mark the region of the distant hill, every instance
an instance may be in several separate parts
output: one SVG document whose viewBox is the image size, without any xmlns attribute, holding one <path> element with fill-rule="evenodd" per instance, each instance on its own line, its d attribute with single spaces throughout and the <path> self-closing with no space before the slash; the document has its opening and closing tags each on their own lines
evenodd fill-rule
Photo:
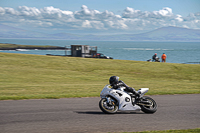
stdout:
<svg viewBox="0 0 200 133">
<path fill-rule="evenodd" d="M 1 24 L 0 25 L 0 38 L 48 38 L 49 35 L 43 33 L 30 31 L 22 29 L 9 26 L 8 26 Z"/>
<path fill-rule="evenodd" d="M 128 34 L 108 35 L 86 35 L 76 34 L 64 33 L 48 34 L 40 32 L 29 31 L 27 30 L 21 29 L 0 24 L 0 38 L 23 38 L 42 39 L 57 39 L 76 40 L 99 40 L 104 41 L 102 40 L 115 41 L 119 40 L 122 41 L 169 41 L 194 42 L 200 42 L 200 30 L 189 29 L 185 28 L 175 27 L 171 26 L 167 27 L 163 27 L 146 33 L 136 34 Z"/>
<path fill-rule="evenodd" d="M 150 32 L 141 34 L 139 34 L 135 37 L 140 37 L 147 40 L 151 40 L 166 41 L 200 41 L 200 30 L 196 30 L 184 28 L 182 28 L 170 26 L 171 27 L 166 27 L 160 28 Z"/>
</svg>

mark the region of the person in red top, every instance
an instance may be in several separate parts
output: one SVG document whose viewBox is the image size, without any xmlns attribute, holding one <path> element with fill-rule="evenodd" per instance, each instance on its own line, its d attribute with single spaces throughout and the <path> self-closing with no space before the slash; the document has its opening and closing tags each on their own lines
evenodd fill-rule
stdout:
<svg viewBox="0 0 200 133">
<path fill-rule="evenodd" d="M 162 57 L 161 55 L 162 62 L 166 62 L 166 57 L 167 57 L 165 53 L 163 53 Z"/>
</svg>

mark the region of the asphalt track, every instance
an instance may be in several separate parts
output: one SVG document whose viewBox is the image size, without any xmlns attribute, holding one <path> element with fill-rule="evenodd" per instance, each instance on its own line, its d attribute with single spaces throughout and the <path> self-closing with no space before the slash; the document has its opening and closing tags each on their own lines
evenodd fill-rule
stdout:
<svg viewBox="0 0 200 133">
<path fill-rule="evenodd" d="M 0 133 L 76 133 L 83 133 L 118 132 L 130 132 L 152 130 L 158 130 L 181 129 L 187 129 L 200 128 L 200 94 L 188 94 L 186 95 L 166 95 L 150 96 L 156 101 L 158 105 L 158 109 L 156 113 L 152 114 L 146 114 L 140 111 L 132 112 L 119 112 L 113 115 L 109 115 L 102 113 L 98 106 L 99 98 L 75 98 L 53 99 L 27 100 L 16 100 L 0 101 Z"/>
</svg>

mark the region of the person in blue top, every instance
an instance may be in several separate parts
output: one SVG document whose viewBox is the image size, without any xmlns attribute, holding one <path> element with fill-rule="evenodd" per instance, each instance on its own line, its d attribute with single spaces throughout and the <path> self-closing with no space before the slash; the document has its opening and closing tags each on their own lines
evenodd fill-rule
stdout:
<svg viewBox="0 0 200 133">
<path fill-rule="evenodd" d="M 152 57 L 152 61 L 156 61 L 157 55 L 157 53 L 155 53 Z"/>
</svg>

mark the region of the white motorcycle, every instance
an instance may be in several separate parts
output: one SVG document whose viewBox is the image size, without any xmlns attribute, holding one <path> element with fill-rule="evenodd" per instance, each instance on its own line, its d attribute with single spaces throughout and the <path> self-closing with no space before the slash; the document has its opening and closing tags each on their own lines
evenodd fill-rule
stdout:
<svg viewBox="0 0 200 133">
<path fill-rule="evenodd" d="M 155 101 L 151 98 L 147 96 L 144 96 L 144 94 L 148 92 L 149 88 L 142 88 L 137 91 L 140 95 L 140 97 L 135 96 L 133 93 L 128 92 L 124 91 L 125 87 L 123 87 L 116 89 L 112 89 L 110 85 L 106 85 L 103 89 L 100 94 L 101 99 L 99 103 L 99 106 L 101 110 L 105 113 L 109 114 L 113 114 L 117 112 L 118 111 L 132 111 L 141 110 L 145 113 L 155 113 L 157 110 L 157 105 Z"/>
</svg>

